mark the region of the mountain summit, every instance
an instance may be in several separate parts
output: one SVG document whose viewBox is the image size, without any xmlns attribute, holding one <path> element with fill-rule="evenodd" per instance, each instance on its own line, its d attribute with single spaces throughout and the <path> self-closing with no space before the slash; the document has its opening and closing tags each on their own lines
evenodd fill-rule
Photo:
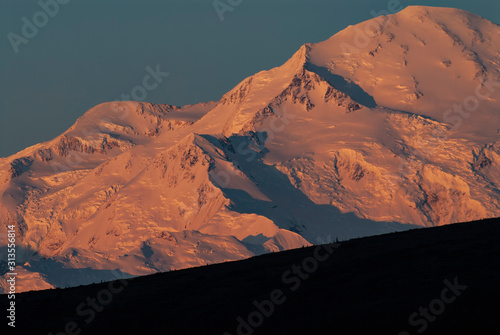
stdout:
<svg viewBox="0 0 500 335">
<path fill-rule="evenodd" d="M 338 238 L 342 239 L 499 216 L 500 150 L 500 27 L 471 13 L 449 8 L 409 7 L 398 14 L 383 16 L 349 27 L 321 43 L 305 44 L 282 66 L 248 77 L 218 101 L 182 107 L 133 102 L 112 102 L 99 105 L 83 115 L 69 130 L 49 142 L 42 143 L 0 160 L 0 221 L 17 227 L 22 263 L 18 267 L 20 291 L 74 285 L 115 278 L 120 268 L 120 276 L 140 275 L 244 258 L 259 254 L 299 247 Z M 7 245 L 6 236 L 1 236 L 0 244 Z"/>
</svg>

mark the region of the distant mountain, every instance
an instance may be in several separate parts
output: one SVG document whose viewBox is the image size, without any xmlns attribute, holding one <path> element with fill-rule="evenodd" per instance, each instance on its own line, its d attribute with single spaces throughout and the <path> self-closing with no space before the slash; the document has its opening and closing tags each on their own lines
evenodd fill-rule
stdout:
<svg viewBox="0 0 500 335">
<path fill-rule="evenodd" d="M 72 288 L 24 293 L 16 296 L 17 316 L 16 329 L 27 334 L 57 334 L 66 328 L 81 330 L 81 334 L 109 334 L 109 328 L 120 334 L 204 334 L 208 335 L 267 334 L 337 334 L 348 335 L 371 334 L 439 334 L 498 334 L 500 330 L 498 319 L 500 291 L 500 219 L 489 219 L 483 221 L 435 227 L 344 241 L 339 244 L 317 246 L 264 255 L 250 259 L 145 276 L 132 279 Z M 5 295 L 0 297 L 0 304 L 8 300 Z M 109 299 L 110 286 L 116 293 Z"/>
<path fill-rule="evenodd" d="M 471 13 L 449 8 L 409 7 L 397 14 L 379 17 L 341 31 L 324 42 L 302 46 L 284 65 L 246 78 L 219 101 L 181 107 L 133 102 L 107 102 L 88 111 L 67 131 L 51 141 L 42 143 L 0 160 L 0 222 L 18 227 L 19 291 L 76 285 L 115 278 L 117 268 L 126 277 L 245 258 L 264 253 L 295 248 L 331 238 L 342 239 L 500 216 L 500 100 L 500 27 Z M 0 245 L 7 244 L 5 233 L 0 238 Z"/>
</svg>

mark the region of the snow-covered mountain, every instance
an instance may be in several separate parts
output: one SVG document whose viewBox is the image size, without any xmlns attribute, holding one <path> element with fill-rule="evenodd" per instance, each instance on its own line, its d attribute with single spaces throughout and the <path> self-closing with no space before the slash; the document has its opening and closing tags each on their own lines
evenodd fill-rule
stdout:
<svg viewBox="0 0 500 335">
<path fill-rule="evenodd" d="M 489 217 L 500 216 L 500 27 L 474 14 L 455 9 L 413 6 L 393 15 L 379 17 L 343 30 L 324 42 L 304 45 L 282 66 L 248 77 L 218 101 L 181 107 L 133 102 L 112 102 L 99 105 L 84 114 L 68 131 L 48 142 L 38 144 L 7 158 L 0 158 L 0 221 L 5 225 L 16 225 L 21 263 L 18 267 L 18 291 L 75 285 L 125 276 L 140 275 L 250 257 L 258 254 L 294 248 L 335 238 L 344 239 Z M 0 245 L 7 245 L 5 233 L 0 238 Z"/>
</svg>

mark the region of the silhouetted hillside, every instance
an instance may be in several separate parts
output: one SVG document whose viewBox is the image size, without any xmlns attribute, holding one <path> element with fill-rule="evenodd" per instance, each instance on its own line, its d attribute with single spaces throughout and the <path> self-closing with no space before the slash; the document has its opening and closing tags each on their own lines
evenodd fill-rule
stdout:
<svg viewBox="0 0 500 335">
<path fill-rule="evenodd" d="M 73 328 L 82 327 L 82 334 L 238 334 L 238 326 L 243 318 L 248 326 L 239 326 L 242 334 L 417 334 L 421 331 L 426 334 L 499 334 L 500 262 L 500 219 L 492 219 L 481 221 L 396 233 L 342 242 L 338 248 L 332 245 L 299 249 L 260 256 L 245 260 L 147 276 L 128 280 L 72 288 L 23 293 L 17 296 L 17 330 L 25 334 L 60 334 L 67 327 L 66 334 L 72 334 Z M 113 300 L 103 307 L 98 303 L 93 310 L 88 299 Z M 122 292 L 109 295 L 109 289 Z M 0 296 L 4 306 L 7 296 Z M 254 302 L 266 311 L 259 311 Z"/>
</svg>

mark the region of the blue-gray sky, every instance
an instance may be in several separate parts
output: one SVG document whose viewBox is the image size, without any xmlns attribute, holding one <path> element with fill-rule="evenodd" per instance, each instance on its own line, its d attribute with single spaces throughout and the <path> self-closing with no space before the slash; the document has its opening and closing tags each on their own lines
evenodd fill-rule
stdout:
<svg viewBox="0 0 500 335">
<path fill-rule="evenodd" d="M 130 94 L 134 87 L 142 84 L 146 66 L 154 67 L 159 63 L 161 71 L 170 73 L 156 89 L 147 92 L 146 101 L 179 105 L 216 100 L 247 76 L 282 64 L 304 43 L 322 41 L 351 24 L 355 24 L 371 18 L 371 11 L 379 12 L 388 8 L 388 4 L 395 0 L 353 0 L 349 1 L 305 0 L 219 0 L 227 4 L 239 4 L 224 14 L 224 21 L 220 20 L 211 0 L 57 0 L 64 2 L 53 17 L 48 16 L 45 24 L 39 1 L 17 0 L 0 0 L 0 7 L 0 157 L 7 156 L 34 144 L 51 139 L 63 132 L 88 109 L 102 102 L 118 99 L 123 94 Z M 454 7 L 471 11 L 496 23 L 500 23 L 500 2 L 491 0 L 419 1 L 400 0 L 402 5 L 422 5 Z M 18 53 L 14 50 L 7 34 L 12 33 L 22 36 L 23 16 L 33 24 L 34 15 L 40 26 L 37 33 L 18 44 Z M 56 0 L 41 0 L 42 3 L 50 3 Z"/>
</svg>

